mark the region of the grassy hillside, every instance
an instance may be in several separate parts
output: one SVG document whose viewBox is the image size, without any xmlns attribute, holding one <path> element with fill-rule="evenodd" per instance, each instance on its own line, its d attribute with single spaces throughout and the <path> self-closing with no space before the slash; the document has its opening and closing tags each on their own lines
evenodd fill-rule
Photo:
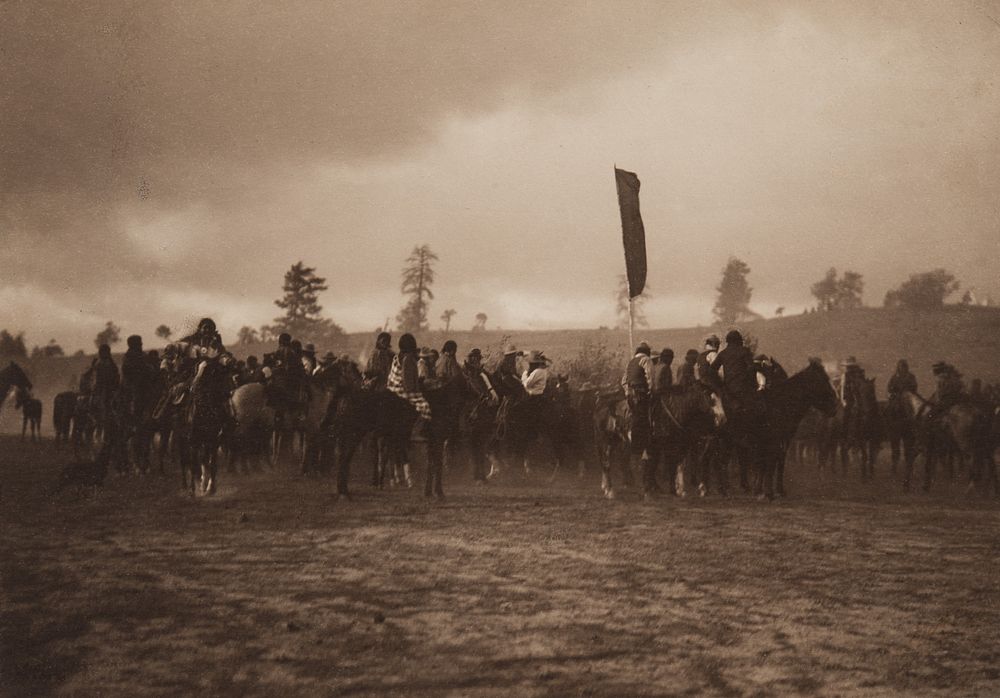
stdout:
<svg viewBox="0 0 1000 698">
<path fill-rule="evenodd" d="M 744 328 L 759 341 L 759 351 L 774 355 L 792 371 L 802 367 L 809 356 L 817 356 L 832 364 L 850 355 L 855 355 L 870 376 L 877 376 L 880 395 L 899 358 L 907 358 L 920 383 L 922 393 L 931 393 L 931 363 L 944 358 L 955 363 L 968 379 L 979 376 L 987 382 L 1000 382 L 1000 308 L 955 307 L 933 312 L 918 312 L 869 309 L 838 313 L 819 313 L 751 322 Z M 496 352 L 508 336 L 520 349 L 543 349 L 557 364 L 576 357 L 586 343 L 600 343 L 621 355 L 623 364 L 628 352 L 626 332 L 614 330 L 588 330 L 510 331 L 492 330 L 483 332 L 430 332 L 417 338 L 421 344 L 439 348 L 447 338 L 454 338 L 463 354 L 476 345 L 486 352 Z M 92 360 L 89 356 L 24 361 L 25 369 L 36 385 L 36 393 L 45 403 L 45 428 L 48 433 L 52 399 L 57 392 L 70 388 Z M 681 357 L 687 348 L 699 348 L 710 327 L 637 331 L 636 340 L 646 340 L 657 350 L 668 345 Z M 363 359 L 374 342 L 371 333 L 347 335 L 339 346 L 321 348 Z M 0 412 L 0 429 L 20 428 L 19 415 L 13 415 L 10 403 Z M 231 346 L 239 357 L 271 351 L 274 345 Z"/>
</svg>

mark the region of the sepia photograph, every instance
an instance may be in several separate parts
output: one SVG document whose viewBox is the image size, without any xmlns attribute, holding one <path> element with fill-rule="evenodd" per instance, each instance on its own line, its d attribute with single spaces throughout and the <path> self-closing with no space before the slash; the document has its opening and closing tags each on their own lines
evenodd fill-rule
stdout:
<svg viewBox="0 0 1000 698">
<path fill-rule="evenodd" d="M 393 696 L 397 697 L 1000 696 L 1000 0 L 0 0 L 0 696 Z"/>
</svg>

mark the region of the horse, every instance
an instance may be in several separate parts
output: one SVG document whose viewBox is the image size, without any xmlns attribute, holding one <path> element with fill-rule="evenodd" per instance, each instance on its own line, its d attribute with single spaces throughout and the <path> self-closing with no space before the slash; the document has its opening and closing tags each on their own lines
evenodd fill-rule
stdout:
<svg viewBox="0 0 1000 698">
<path fill-rule="evenodd" d="M 235 389 L 229 399 L 233 420 L 226 434 L 230 470 L 234 469 L 237 462 L 242 463 L 244 473 L 248 472 L 248 462 L 250 454 L 270 457 L 270 445 L 275 421 L 273 408 L 268 404 L 265 385 L 255 382 L 245 384 Z"/>
<path fill-rule="evenodd" d="M 293 375 L 287 366 L 275 369 L 266 385 L 270 403 L 274 409 L 275 419 L 272 444 L 272 462 L 277 464 L 288 442 L 294 445 L 294 435 L 299 434 L 304 441 L 303 423 L 305 419 L 309 400 L 308 377 L 304 375 Z M 289 437 L 293 437 L 290 442 Z"/>
<path fill-rule="evenodd" d="M 21 367 L 12 360 L 9 365 L 0 370 L 0 409 L 12 388 L 30 392 L 32 389 L 32 384 Z"/>
<path fill-rule="evenodd" d="M 883 411 L 883 423 L 891 451 L 891 472 L 895 476 L 901 456 L 904 461 L 905 487 L 909 487 L 909 481 L 917 455 L 916 426 L 917 416 L 921 403 L 901 394 L 892 396 L 885 404 Z"/>
<path fill-rule="evenodd" d="M 493 455 L 493 475 L 497 474 L 497 454 L 506 451 L 522 464 L 525 474 L 529 474 L 531 470 L 527 454 L 529 446 L 536 440 L 543 439 L 549 443 L 554 451 L 555 461 L 553 476 L 565 462 L 575 443 L 577 431 L 576 417 L 571 407 L 568 386 L 560 388 L 560 381 L 558 377 L 550 381 L 543 395 L 514 398 L 506 398 L 498 410 L 495 424 L 496 430 L 489 447 Z"/>
<path fill-rule="evenodd" d="M 622 468 L 626 484 L 631 484 L 630 455 L 631 446 L 629 425 L 631 417 L 623 390 L 619 386 L 595 390 L 592 420 L 593 443 L 602 474 L 601 487 L 603 495 L 609 499 L 615 499 L 612 477 L 613 466 L 617 464 Z"/>
<path fill-rule="evenodd" d="M 43 408 L 41 401 L 31 396 L 30 391 L 23 388 L 19 388 L 16 395 L 15 409 L 21 409 L 23 417 L 22 422 L 22 434 L 21 438 L 24 442 L 29 427 L 30 425 L 30 437 L 32 442 L 41 441 L 41 424 Z"/>
<path fill-rule="evenodd" d="M 182 423 L 182 469 L 186 467 L 191 476 L 190 489 L 192 495 L 196 494 L 196 479 L 200 480 L 201 494 L 214 495 L 217 487 L 218 453 L 225 432 L 231 420 L 229 409 L 229 389 L 231 385 L 229 370 L 219 361 L 209 361 L 204 364 L 192 382 L 189 404 L 184 412 Z"/>
<path fill-rule="evenodd" d="M 338 393 L 355 385 L 362 377 L 354 362 L 338 361 L 319 368 L 309 379 L 308 397 L 303 410 L 300 426 L 303 437 L 301 463 L 302 474 L 319 473 L 325 474 L 332 459 L 326 451 L 334 448 L 336 442 L 330 439 L 326 429 L 329 419 L 330 410 Z"/>
<path fill-rule="evenodd" d="M 844 442 L 842 447 L 847 454 L 857 453 L 860 461 L 860 469 L 862 480 L 874 477 L 874 466 L 877 459 L 883 433 L 882 414 L 876 397 L 875 378 L 860 380 L 858 387 L 858 398 L 844 424 Z M 844 470 L 842 474 L 846 475 L 847 457 L 843 459 Z"/>
<path fill-rule="evenodd" d="M 720 492 L 725 493 L 727 488 L 721 439 L 717 431 L 715 416 L 709 396 L 701 386 L 696 384 L 686 387 L 674 387 L 654 399 L 652 410 L 652 462 L 644 484 L 648 490 L 656 491 L 655 471 L 661 462 L 672 477 L 672 485 L 678 494 L 684 496 L 684 462 L 690 459 L 694 467 L 694 475 L 703 496 L 706 492 L 710 468 L 718 469 L 717 476 Z"/>
<path fill-rule="evenodd" d="M 74 457 L 81 458 L 83 451 L 91 452 L 95 438 L 96 422 L 91 408 L 92 396 L 80 392 L 76 397 L 72 419 L 72 428 L 70 438 L 73 447 Z"/>
<path fill-rule="evenodd" d="M 915 410 L 918 440 L 921 444 L 925 459 L 924 492 L 929 491 L 934 475 L 937 460 L 955 453 L 970 462 L 968 492 L 980 486 L 986 494 L 992 489 L 996 495 L 1000 496 L 994 453 L 993 428 L 994 415 L 983 405 L 965 401 L 952 405 L 938 414 L 933 414 L 933 405 L 915 393 L 905 392 L 904 396 Z M 908 469 L 903 487 L 908 487 L 912 473 Z"/>
<path fill-rule="evenodd" d="M 410 485 L 407 446 L 417 415 L 416 409 L 409 401 L 390 391 L 363 385 L 357 370 L 348 370 L 347 364 L 334 364 L 337 374 L 328 419 L 325 429 L 327 437 L 335 444 L 335 448 L 328 448 L 323 451 L 324 458 L 336 457 L 337 467 L 337 494 L 339 499 L 350 500 L 349 485 L 349 473 L 350 463 L 359 444 L 369 434 L 373 434 L 376 442 L 381 441 L 389 455 L 404 468 L 406 480 Z M 378 486 L 382 486 L 387 475 L 384 470 L 377 474 Z"/>
<path fill-rule="evenodd" d="M 73 419 L 76 408 L 77 398 L 77 393 L 73 391 L 65 391 L 56 395 L 53 402 L 53 425 L 55 432 L 55 445 L 57 450 L 61 444 L 69 444 L 72 430 Z"/>
<path fill-rule="evenodd" d="M 803 464 L 810 458 L 817 462 L 819 458 L 820 438 L 824 417 L 818 410 L 810 409 L 801 421 L 790 444 L 789 453 L 792 463 Z"/>
<path fill-rule="evenodd" d="M 760 442 L 764 454 L 756 461 L 764 467 L 756 474 L 755 493 L 770 500 L 775 495 L 784 496 L 784 463 L 788 444 L 810 408 L 815 408 L 827 416 L 833 415 L 839 402 L 822 362 L 814 358 L 809 360 L 807 367 L 786 380 L 762 391 L 765 420 Z"/>
</svg>

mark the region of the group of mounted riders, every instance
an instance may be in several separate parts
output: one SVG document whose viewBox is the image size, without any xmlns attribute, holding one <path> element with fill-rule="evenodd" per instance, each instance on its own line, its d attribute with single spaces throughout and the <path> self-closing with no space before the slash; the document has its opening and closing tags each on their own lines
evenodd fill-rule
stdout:
<svg viewBox="0 0 1000 698">
<path fill-rule="evenodd" d="M 938 462 L 944 461 L 953 468 L 954 459 L 963 459 L 969 467 L 970 485 L 982 483 L 988 488 L 997 486 L 993 455 L 998 433 L 998 415 L 1000 411 L 1000 386 L 985 386 L 975 378 L 967 389 L 962 375 L 954 365 L 944 361 L 933 363 L 934 390 L 929 399 L 920 397 L 917 380 L 906 359 L 900 359 L 886 386 L 888 397 L 884 402 L 877 399 L 874 378 L 867 377 L 864 370 L 853 356 L 844 362 L 842 375 L 833 380 L 841 401 L 837 413 L 828 419 L 816 417 L 803 423 L 793 451 L 798 457 L 811 448 L 821 468 L 832 464 L 839 448 L 842 469 L 846 474 L 851 453 L 857 453 L 862 477 L 871 479 L 879 449 L 885 440 L 890 445 L 892 474 L 896 475 L 901 459 L 904 464 L 902 484 L 905 491 L 910 488 L 916 457 L 923 453 L 925 466 L 923 489 L 929 489 Z"/>
<path fill-rule="evenodd" d="M 644 496 L 654 497 L 663 491 L 656 476 L 665 467 L 674 493 L 684 494 L 686 479 L 693 480 L 703 496 L 714 478 L 720 493 L 726 493 L 728 461 L 739 462 L 741 484 L 764 498 L 783 493 L 784 455 L 811 406 L 819 419 L 840 419 L 843 425 L 870 423 L 874 386 L 853 357 L 846 362 L 842 378 L 831 381 L 818 360 L 792 378 L 773 357 L 751 352 L 739 331 L 707 337 L 701 350 L 689 349 L 675 373 L 669 347 L 654 355 L 647 342 L 637 345 L 618 386 L 568 388 L 565 378 L 550 371 L 551 362 L 542 351 L 523 352 L 508 343 L 488 370 L 481 349 L 473 348 L 460 364 L 456 342 L 449 340 L 438 350 L 419 347 L 413 334 L 401 334 L 394 352 L 390 333 L 380 332 L 364 366 L 329 351 L 319 359 L 314 346 L 281 333 L 275 352 L 241 361 L 227 351 L 212 319 L 204 318 L 192 334 L 168 345 L 161 354 L 143 351 L 141 336 L 131 335 L 119 369 L 105 344 L 83 377 L 69 409 L 74 418 L 74 444 L 96 439 L 106 462 L 122 471 L 130 464 L 148 469 L 154 433 L 160 433 L 160 467 L 169 442 L 193 475 L 200 471 L 205 492 L 214 492 L 217 453 L 224 444 L 238 450 L 232 437 L 256 419 L 261 437 L 253 447 L 273 459 L 281 455 L 282 435 L 302 435 L 304 470 L 327 471 L 337 458 L 339 493 L 347 494 L 347 466 L 359 442 L 370 437 L 373 485 L 412 484 L 408 447 L 414 440 L 427 443 L 425 494 L 442 496 L 443 463 L 461 447 L 469 454 L 474 480 L 484 482 L 497 473 L 502 453 L 526 461 L 528 445 L 539 438 L 548 439 L 559 462 L 585 447 L 595 447 L 602 463 L 602 489 L 613 498 L 612 467 L 620 463 L 631 480 L 631 458 L 639 460 Z M 902 449 L 910 470 L 919 445 L 917 424 L 933 425 L 938 444 L 945 442 L 947 421 L 954 409 L 988 399 L 975 383 L 967 394 L 957 369 L 943 362 L 933 366 L 938 388 L 928 403 L 916 403 L 917 385 L 904 360 L 888 384 L 889 400 L 882 416 L 909 415 L 906 428 L 894 429 L 893 463 Z"/>
</svg>

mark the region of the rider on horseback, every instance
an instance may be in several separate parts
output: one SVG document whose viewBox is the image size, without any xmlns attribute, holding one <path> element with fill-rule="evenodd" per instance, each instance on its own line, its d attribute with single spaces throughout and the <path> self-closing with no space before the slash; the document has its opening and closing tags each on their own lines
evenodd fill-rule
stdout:
<svg viewBox="0 0 1000 698">
<path fill-rule="evenodd" d="M 893 403 L 901 399 L 904 392 L 917 393 L 917 378 L 909 370 L 907 359 L 900 359 L 897 364 L 896 373 L 888 380 L 887 389 L 890 403 Z"/>
<path fill-rule="evenodd" d="M 677 369 L 676 384 L 679 389 L 686 389 L 695 384 L 696 380 L 696 364 L 700 353 L 695 349 L 689 349 L 685 354 L 684 359 L 684 363 Z"/>
<path fill-rule="evenodd" d="M 479 348 L 474 348 L 469 353 L 464 364 L 463 371 L 473 392 L 479 397 L 480 401 L 496 405 L 499 401 L 499 397 L 492 381 L 482 365 L 482 354 Z"/>
<path fill-rule="evenodd" d="M 391 348 L 391 335 L 387 332 L 380 332 L 377 337 L 374 350 L 369 358 L 365 371 L 366 380 L 377 390 L 385 390 L 395 354 Z"/>
<path fill-rule="evenodd" d="M 414 406 L 418 415 L 418 428 L 431 419 L 430 405 L 421 393 L 418 377 L 417 357 L 418 353 L 416 341 L 412 334 L 406 333 L 400 337 L 398 344 L 399 353 L 394 357 L 387 383 L 388 389 L 404 398 Z"/>
<path fill-rule="evenodd" d="M 673 386 L 672 363 L 674 356 L 673 350 L 669 348 L 663 348 L 660 353 L 655 362 L 652 369 L 651 394 L 654 397 L 670 392 Z"/>
<path fill-rule="evenodd" d="M 744 344 L 742 334 L 737 330 L 731 330 L 726 336 L 726 346 L 709 365 L 709 382 L 722 386 L 720 395 L 727 419 L 739 423 L 744 431 L 751 431 L 757 429 L 756 418 L 760 416 L 760 405 L 757 388 L 753 353 Z"/>
<path fill-rule="evenodd" d="M 931 403 L 929 417 L 933 419 L 945 413 L 953 406 L 962 402 L 966 399 L 964 384 L 962 380 L 962 375 L 953 365 L 940 360 L 931 367 L 936 380 L 936 389 L 929 402 Z"/>
<path fill-rule="evenodd" d="M 440 360 L 440 364 L 437 368 L 438 375 L 443 384 L 447 384 L 456 379 L 462 376 L 462 368 L 459 364 L 456 358 L 457 348 L 457 343 L 452 340 L 447 340 L 442 347 L 442 351 Z"/>
<path fill-rule="evenodd" d="M 651 350 L 647 342 L 642 342 L 635 348 L 635 353 L 627 366 L 622 381 L 631 415 L 631 443 L 633 452 L 641 453 L 642 460 L 649 460 L 650 432 L 650 390 L 652 383 L 652 371 Z"/>
<path fill-rule="evenodd" d="M 503 357 L 493 375 L 493 381 L 494 385 L 505 401 L 516 401 L 524 397 L 525 393 L 523 384 L 517 373 L 517 357 L 524 355 L 513 344 L 509 344 L 504 348 Z"/>
</svg>

